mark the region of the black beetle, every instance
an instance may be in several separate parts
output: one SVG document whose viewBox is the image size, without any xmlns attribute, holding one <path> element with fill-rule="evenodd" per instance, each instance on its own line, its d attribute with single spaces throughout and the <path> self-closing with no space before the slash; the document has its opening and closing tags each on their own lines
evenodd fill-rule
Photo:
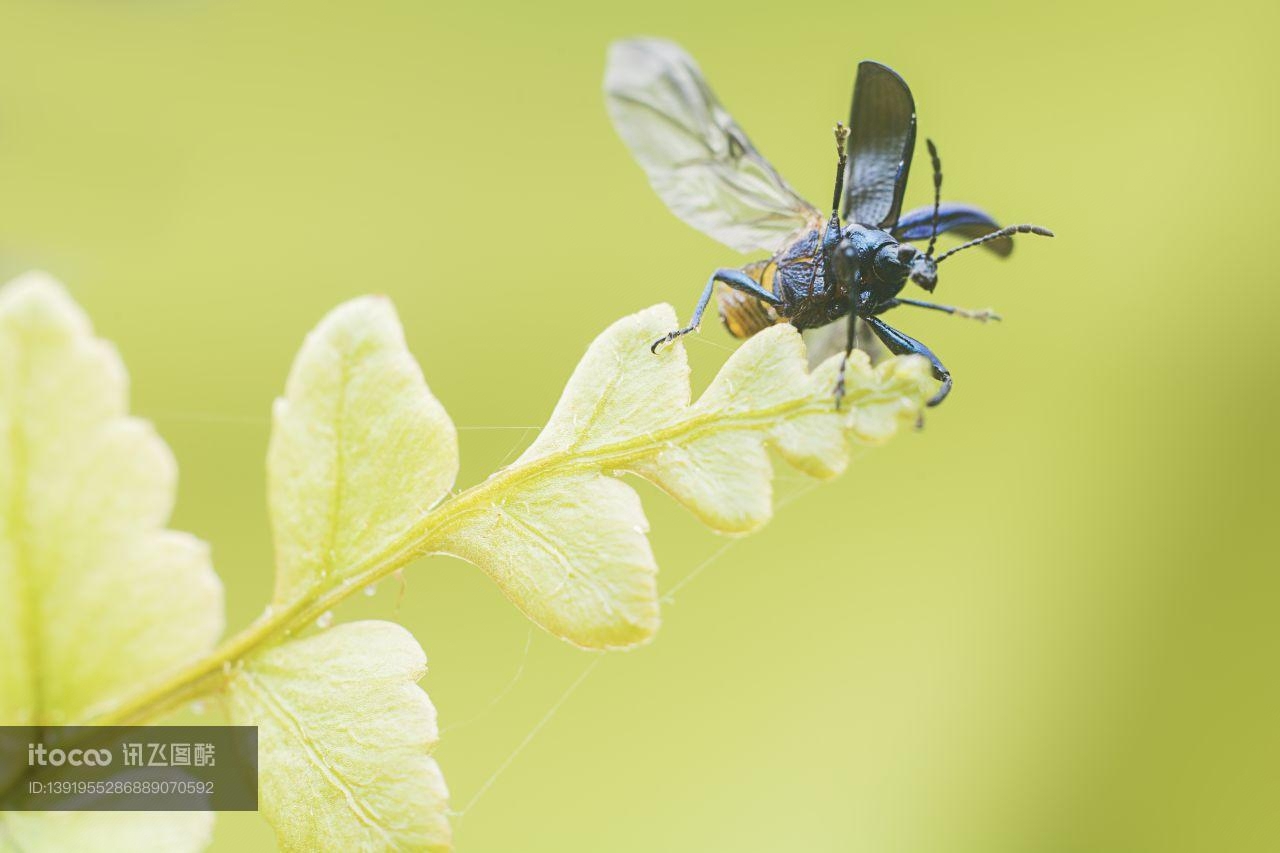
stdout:
<svg viewBox="0 0 1280 853">
<path fill-rule="evenodd" d="M 768 250 L 773 256 L 740 269 L 718 268 L 707 282 L 688 325 L 653 342 L 652 350 L 698 328 L 718 282 L 720 314 L 731 334 L 744 338 L 775 322 L 787 322 L 804 331 L 847 317 L 846 356 L 854 349 L 857 322 L 863 322 L 892 353 L 924 355 L 942 386 L 928 404 L 936 407 L 952 389 L 952 376 L 929 347 L 886 324 L 878 315 L 904 304 L 983 320 L 998 319 L 991 311 L 973 311 L 898 296 L 909 279 L 930 293 L 936 288 L 939 263 L 961 250 L 982 244 L 1004 257 L 1012 251 L 1012 234 L 1054 235 L 1036 224 L 1000 227 L 991 216 L 974 206 L 940 203 L 942 167 L 934 144 L 927 140 L 933 168 L 934 204 L 902 214 L 901 207 L 915 143 L 916 119 L 913 96 L 902 78 L 889 67 L 868 60 L 859 63 L 848 128 L 836 125 L 838 161 L 830 219 L 798 195 L 764 159 L 712 93 L 694 61 L 674 43 L 655 39 L 632 39 L 612 45 L 604 87 L 613 122 L 666 205 L 686 222 L 740 251 Z M 950 231 L 970 241 L 935 257 L 936 237 Z M 837 408 L 843 393 L 844 362 L 835 391 Z M 924 251 L 907 242 L 929 239 Z"/>
</svg>

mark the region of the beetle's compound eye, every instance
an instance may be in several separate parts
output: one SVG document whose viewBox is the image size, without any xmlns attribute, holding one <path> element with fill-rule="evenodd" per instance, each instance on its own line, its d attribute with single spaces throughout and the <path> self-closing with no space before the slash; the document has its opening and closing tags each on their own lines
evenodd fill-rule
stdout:
<svg viewBox="0 0 1280 853">
<path fill-rule="evenodd" d="M 890 243 L 880 247 L 875 256 L 875 266 L 878 277 L 887 284 L 902 284 L 910 272 L 911 260 L 914 256 L 915 248 L 908 245 Z"/>
<path fill-rule="evenodd" d="M 897 246 L 897 256 L 900 263 L 907 264 L 911 264 L 920 252 L 914 245 L 904 243 Z"/>
</svg>

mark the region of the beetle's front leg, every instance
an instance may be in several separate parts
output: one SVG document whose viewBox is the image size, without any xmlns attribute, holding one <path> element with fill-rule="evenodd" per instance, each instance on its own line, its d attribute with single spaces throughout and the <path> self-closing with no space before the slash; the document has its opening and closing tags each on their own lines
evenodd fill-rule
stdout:
<svg viewBox="0 0 1280 853">
<path fill-rule="evenodd" d="M 847 339 L 843 357 L 840 364 L 834 393 L 836 410 L 839 411 L 842 400 L 845 393 L 845 380 L 847 364 L 852 352 L 855 347 L 857 316 L 851 311 L 847 317 Z"/>
<path fill-rule="evenodd" d="M 888 349 L 896 355 L 915 354 L 925 356 L 931 362 L 933 375 L 943 383 L 936 395 L 926 404 L 931 408 L 941 403 L 951 391 L 953 384 L 951 375 L 932 351 L 922 343 L 889 326 L 877 317 L 869 316 L 863 318 Z"/>
<path fill-rule="evenodd" d="M 905 298 L 893 298 L 882 304 L 878 311 L 886 311 L 901 305 L 905 305 L 939 311 L 952 315 L 976 320 L 980 322 L 999 321 L 1003 318 L 992 309 L 968 309 Z"/>
<path fill-rule="evenodd" d="M 847 333 L 845 350 L 839 367 L 836 386 L 834 392 L 836 410 L 839 411 L 842 400 L 845 393 L 845 380 L 848 361 L 855 346 L 857 337 L 856 330 L 858 315 L 860 311 L 865 310 L 869 293 L 862 289 L 863 278 L 860 271 L 855 271 L 851 288 L 851 297 L 847 317 Z"/>
<path fill-rule="evenodd" d="M 735 289 L 746 293 L 768 303 L 776 308 L 782 306 L 782 300 L 772 293 L 763 289 L 759 284 L 742 270 L 722 268 L 715 271 L 708 281 L 695 308 L 690 324 L 684 328 L 673 331 L 655 341 L 651 346 L 651 352 L 656 353 L 658 347 L 697 330 L 713 293 L 716 282 L 722 282 Z"/>
</svg>

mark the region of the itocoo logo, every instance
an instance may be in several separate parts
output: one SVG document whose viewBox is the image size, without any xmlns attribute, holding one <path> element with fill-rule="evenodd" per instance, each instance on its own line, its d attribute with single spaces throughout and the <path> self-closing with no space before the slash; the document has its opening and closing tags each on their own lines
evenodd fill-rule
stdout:
<svg viewBox="0 0 1280 853">
<path fill-rule="evenodd" d="M 28 766 L 63 766 L 64 764 L 72 766 L 106 766 L 111 764 L 113 759 L 111 751 L 107 749 L 78 749 L 64 750 L 59 748 L 49 749 L 43 744 L 28 744 Z"/>
</svg>

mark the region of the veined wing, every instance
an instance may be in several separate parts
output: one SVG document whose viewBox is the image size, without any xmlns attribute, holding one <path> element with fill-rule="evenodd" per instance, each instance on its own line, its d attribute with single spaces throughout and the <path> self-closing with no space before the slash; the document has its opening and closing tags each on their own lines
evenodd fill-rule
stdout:
<svg viewBox="0 0 1280 853">
<path fill-rule="evenodd" d="M 778 250 L 799 233 L 822 226 L 824 216 L 798 195 L 760 154 L 712 92 L 693 59 L 672 41 L 642 38 L 614 42 L 609 51 L 604 86 L 608 111 L 616 128 L 663 201 L 681 220 L 738 251 Z"/>
</svg>

